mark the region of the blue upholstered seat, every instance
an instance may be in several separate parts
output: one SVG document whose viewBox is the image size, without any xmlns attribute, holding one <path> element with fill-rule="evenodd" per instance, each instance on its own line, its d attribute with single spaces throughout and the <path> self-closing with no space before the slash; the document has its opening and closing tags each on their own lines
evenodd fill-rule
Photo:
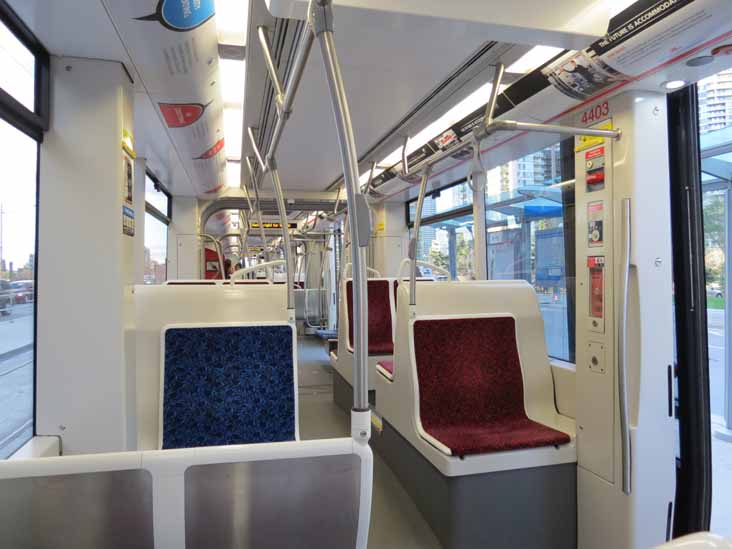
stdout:
<svg viewBox="0 0 732 549">
<path fill-rule="evenodd" d="M 166 329 L 164 336 L 164 359 L 162 421 L 162 449 L 178 448 L 285 441 L 296 439 L 294 368 L 293 359 L 293 328 L 288 325 L 269 326 L 199 327 L 177 327 Z"/>
</svg>

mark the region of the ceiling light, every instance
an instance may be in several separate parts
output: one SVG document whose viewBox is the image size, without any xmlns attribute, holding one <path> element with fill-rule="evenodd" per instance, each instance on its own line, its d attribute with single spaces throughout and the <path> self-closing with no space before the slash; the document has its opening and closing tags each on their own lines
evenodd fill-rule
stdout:
<svg viewBox="0 0 732 549">
<path fill-rule="evenodd" d="M 243 121 L 243 109 L 236 107 L 229 107 L 224 109 L 223 117 L 224 121 L 225 150 L 227 159 L 241 160 L 242 143 Z"/>
<path fill-rule="evenodd" d="M 535 46 L 507 68 L 506 73 L 523 74 L 530 72 L 544 64 L 564 50 L 561 48 L 546 46 Z"/>
<path fill-rule="evenodd" d="M 668 90 L 676 90 L 685 86 L 689 83 L 684 80 L 673 80 L 662 83 L 662 87 Z"/>
<path fill-rule="evenodd" d="M 230 188 L 240 188 L 241 184 L 241 164 L 238 162 L 228 161 L 226 165 L 226 186 Z"/>
<path fill-rule="evenodd" d="M 243 105 L 245 76 L 245 62 L 236 60 L 226 59 L 219 59 L 219 67 L 220 75 L 219 79 L 221 83 L 222 97 L 225 104 Z"/>
<path fill-rule="evenodd" d="M 232 44 L 245 46 L 248 22 L 249 1 L 245 0 L 215 0 L 216 15 L 215 19 L 217 28 L 219 43 Z"/>
</svg>

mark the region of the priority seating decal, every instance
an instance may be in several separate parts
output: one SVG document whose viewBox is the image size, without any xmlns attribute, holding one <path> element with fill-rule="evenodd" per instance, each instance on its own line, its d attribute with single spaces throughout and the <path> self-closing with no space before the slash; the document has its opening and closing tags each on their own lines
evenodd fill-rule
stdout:
<svg viewBox="0 0 732 549">
<path fill-rule="evenodd" d="M 152 14 L 135 19 L 142 21 L 157 21 L 170 30 L 178 32 L 184 32 L 192 30 L 202 25 L 214 16 L 215 12 L 214 0 L 159 0 L 156 11 Z"/>
<path fill-rule="evenodd" d="M 205 105 L 200 103 L 168 103 L 160 102 L 158 104 L 165 121 L 169 128 L 181 128 L 189 126 L 193 124 L 199 120 L 211 102 Z"/>
</svg>

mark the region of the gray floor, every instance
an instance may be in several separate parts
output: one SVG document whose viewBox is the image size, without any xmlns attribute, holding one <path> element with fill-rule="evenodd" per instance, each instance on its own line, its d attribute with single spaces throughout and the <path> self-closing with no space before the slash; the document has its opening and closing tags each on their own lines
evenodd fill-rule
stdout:
<svg viewBox="0 0 732 549">
<path fill-rule="evenodd" d="M 374 476 L 372 514 L 369 536 L 369 549 L 438 549 L 442 546 L 392 472 L 378 456 L 374 454 Z M 300 338 L 298 343 L 299 377 L 299 410 L 301 439 L 314 439 L 349 436 L 349 417 L 332 402 L 332 371 L 327 354 L 320 340 L 313 338 Z"/>
</svg>

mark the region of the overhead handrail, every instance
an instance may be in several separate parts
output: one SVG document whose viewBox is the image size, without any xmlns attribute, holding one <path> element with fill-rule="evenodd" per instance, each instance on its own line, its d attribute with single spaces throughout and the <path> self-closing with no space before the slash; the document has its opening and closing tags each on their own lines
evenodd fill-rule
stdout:
<svg viewBox="0 0 732 549">
<path fill-rule="evenodd" d="M 417 266 L 429 268 L 433 271 L 446 276 L 448 280 L 453 280 L 452 276 L 449 270 L 443 268 L 431 263 L 419 260 L 417 260 Z M 405 266 L 411 265 L 412 260 L 409 258 L 404 258 L 400 264 L 397 274 L 397 279 L 402 279 L 402 272 Z"/>
<path fill-rule="evenodd" d="M 409 137 L 407 134 L 404 138 L 401 154 L 402 160 L 402 175 L 408 176 L 409 174 L 407 148 L 409 141 Z M 373 175 L 373 170 L 375 166 L 375 163 L 372 168 L 372 173 Z"/>
<path fill-rule="evenodd" d="M 217 239 L 211 235 L 206 233 L 200 233 L 200 238 L 205 238 L 209 240 L 213 243 L 216 250 L 218 261 L 219 267 L 219 271 L 223 280 L 225 277 L 225 271 L 222 247 Z M 204 256 L 203 266 L 205 272 L 205 250 L 202 255 Z M 205 245 L 203 248 L 205 249 Z"/>
<path fill-rule="evenodd" d="M 232 274 L 229 281 L 229 285 L 234 286 L 234 282 L 238 279 L 243 279 L 247 275 L 262 269 L 266 269 L 274 267 L 278 265 L 284 265 L 286 262 L 286 260 L 278 259 L 244 268 L 236 271 Z"/>
<path fill-rule="evenodd" d="M 533 123 L 494 119 L 495 110 L 505 69 L 503 63 L 498 63 L 495 67 L 494 76 L 489 100 L 482 123 L 473 129 L 471 138 L 461 141 L 430 157 L 426 157 L 411 167 L 403 170 L 412 174 L 422 171 L 422 175 L 415 218 L 413 235 L 409 245 L 409 258 L 412 259 L 410 278 L 410 306 L 416 306 L 416 251 L 421 223 L 422 210 L 431 168 L 443 160 L 471 147 L 479 148 L 480 141 L 500 131 L 516 131 L 550 133 L 577 136 L 591 136 L 619 140 L 623 132 L 618 129 L 607 129 L 585 128 L 548 124 Z"/>
</svg>

